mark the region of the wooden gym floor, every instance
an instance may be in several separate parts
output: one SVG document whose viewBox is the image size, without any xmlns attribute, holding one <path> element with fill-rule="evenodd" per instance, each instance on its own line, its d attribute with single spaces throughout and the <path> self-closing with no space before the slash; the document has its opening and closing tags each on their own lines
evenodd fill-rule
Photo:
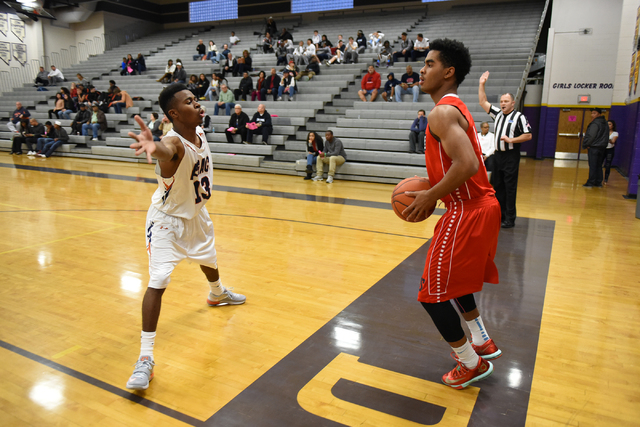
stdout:
<svg viewBox="0 0 640 427">
<path fill-rule="evenodd" d="M 247 296 L 245 306 L 209 308 L 205 302 L 209 286 L 195 264 L 180 263 L 165 294 L 156 343 L 156 377 L 147 392 L 129 393 L 124 387 L 139 352 L 140 307 L 148 276 L 144 234 L 145 215 L 155 186 L 152 166 L 65 158 L 37 159 L 0 153 L 0 398 L 0 426 L 168 426 L 191 425 L 248 426 L 433 426 L 633 426 L 640 418 L 639 355 L 640 303 L 640 220 L 635 219 L 635 201 L 623 200 L 627 181 L 613 171 L 608 188 L 584 189 L 588 169 L 573 162 L 522 160 L 516 228 L 501 232 L 498 259 L 501 285 L 487 285 L 477 300 L 490 335 L 504 351 L 491 377 L 461 392 L 438 384 L 440 376 L 454 365 L 447 348 L 416 298 L 429 239 L 439 212 L 421 225 L 401 222 L 389 208 L 391 185 L 338 181 L 331 185 L 284 176 L 215 170 L 215 192 L 208 205 L 214 224 L 222 283 Z"/>
</svg>

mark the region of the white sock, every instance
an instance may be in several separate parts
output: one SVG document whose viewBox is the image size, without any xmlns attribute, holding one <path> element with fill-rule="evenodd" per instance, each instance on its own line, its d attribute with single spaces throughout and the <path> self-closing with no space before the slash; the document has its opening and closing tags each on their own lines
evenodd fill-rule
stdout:
<svg viewBox="0 0 640 427">
<path fill-rule="evenodd" d="M 471 331 L 472 341 L 474 345 L 479 346 L 485 343 L 490 340 L 490 338 L 484 326 L 481 316 L 480 316 L 470 321 L 466 321 L 470 331 Z"/>
<path fill-rule="evenodd" d="M 477 366 L 479 361 L 479 357 L 474 350 L 467 340 L 461 347 L 455 348 L 452 347 L 458 358 L 467 368 L 471 369 L 475 369 Z"/>
<path fill-rule="evenodd" d="M 217 296 L 221 295 L 224 291 L 225 289 L 220 280 L 218 280 L 214 282 L 209 282 L 210 288 L 213 295 Z"/>
<path fill-rule="evenodd" d="M 149 332 L 141 331 L 141 346 L 140 357 L 145 356 L 150 356 L 153 360 L 153 350 L 156 334 L 156 332 Z"/>
</svg>

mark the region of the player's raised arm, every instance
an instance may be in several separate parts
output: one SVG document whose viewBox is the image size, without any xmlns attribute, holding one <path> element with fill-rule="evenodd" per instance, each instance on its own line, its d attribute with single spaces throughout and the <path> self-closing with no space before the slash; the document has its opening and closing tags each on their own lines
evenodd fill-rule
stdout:
<svg viewBox="0 0 640 427">
<path fill-rule="evenodd" d="M 488 101 L 485 90 L 485 84 L 488 79 L 490 73 L 487 71 L 480 76 L 479 85 L 479 103 L 485 112 L 489 113 L 491 105 Z"/>
<path fill-rule="evenodd" d="M 170 161 L 177 153 L 177 147 L 169 141 L 154 141 L 153 136 L 150 130 L 139 115 L 135 115 L 135 119 L 140 126 L 141 130 L 139 134 L 135 134 L 134 132 L 129 132 L 128 136 L 136 140 L 136 141 L 129 146 L 136 151 L 136 156 L 145 152 L 149 163 L 152 163 L 152 156 L 160 161 Z"/>
</svg>

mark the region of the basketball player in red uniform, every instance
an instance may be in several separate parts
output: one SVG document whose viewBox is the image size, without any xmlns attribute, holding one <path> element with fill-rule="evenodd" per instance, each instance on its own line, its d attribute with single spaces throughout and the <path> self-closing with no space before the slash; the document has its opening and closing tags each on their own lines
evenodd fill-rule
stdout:
<svg viewBox="0 0 640 427">
<path fill-rule="evenodd" d="M 418 298 L 431 317 L 440 333 L 453 349 L 452 357 L 457 361 L 457 366 L 442 377 L 443 384 L 460 389 L 493 373 L 493 365 L 488 360 L 499 357 L 501 352 L 487 333 L 472 294 L 481 291 L 484 282 L 498 283 L 498 272 L 493 260 L 496 252 L 501 216 L 500 207 L 488 179 L 473 119 L 466 106 L 457 95 L 457 89 L 471 69 L 471 59 L 467 48 L 458 41 L 446 39 L 433 40 L 420 75 L 420 86 L 423 92 L 430 94 L 436 105 L 429 115 L 425 141 L 426 166 L 431 190 L 405 193 L 416 199 L 404 212 L 410 222 L 422 219 L 439 198 L 447 207 L 447 211 L 437 223 L 428 253 Z M 467 339 L 454 304 L 461 313 L 471 332 L 471 344 Z"/>
</svg>

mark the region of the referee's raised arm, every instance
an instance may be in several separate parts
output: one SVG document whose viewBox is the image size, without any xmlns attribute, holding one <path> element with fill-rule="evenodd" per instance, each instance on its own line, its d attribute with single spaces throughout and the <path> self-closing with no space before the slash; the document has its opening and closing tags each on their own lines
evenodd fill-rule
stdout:
<svg viewBox="0 0 640 427">
<path fill-rule="evenodd" d="M 489 75 L 489 71 L 485 71 L 480 78 L 479 83 L 479 103 L 484 110 L 488 113 L 490 112 L 491 104 L 488 102 L 485 90 L 485 84 L 488 79 Z"/>
</svg>

